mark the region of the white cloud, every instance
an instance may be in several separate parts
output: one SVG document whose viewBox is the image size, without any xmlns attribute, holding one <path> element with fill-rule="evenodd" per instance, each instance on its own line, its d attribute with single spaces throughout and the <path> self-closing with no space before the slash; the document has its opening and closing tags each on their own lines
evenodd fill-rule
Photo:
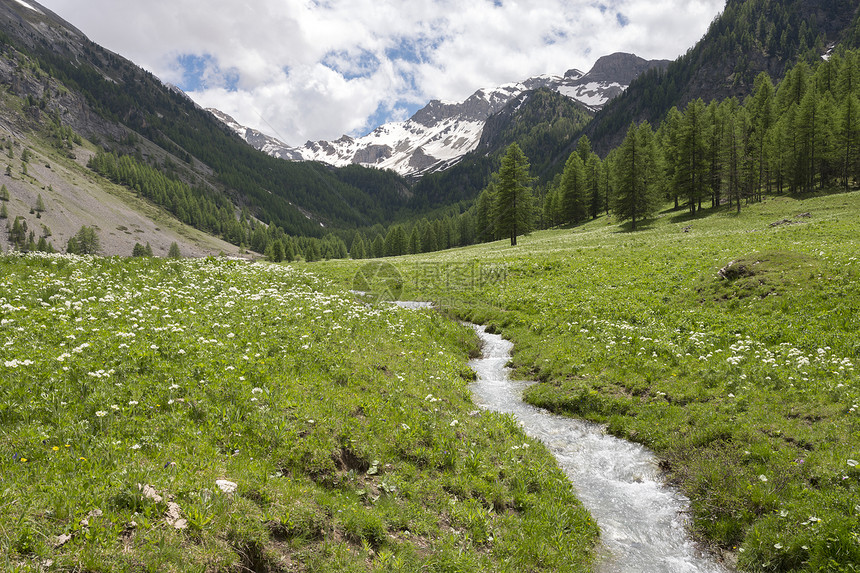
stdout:
<svg viewBox="0 0 860 573">
<path fill-rule="evenodd" d="M 695 43 L 722 7 L 725 0 L 494 0 L 410 2 L 406 0 L 257 0 L 253 3 L 234 0 L 150 0 L 143 2 L 124 0 L 42 0 L 43 4 L 83 31 L 94 41 L 130 59 L 167 81 L 185 87 L 196 101 L 205 107 L 217 107 L 242 122 L 296 145 L 308 139 L 334 139 L 345 133 L 363 133 L 383 119 L 401 119 L 431 99 L 462 100 L 480 87 L 490 87 L 544 73 L 558 74 L 575 67 L 586 72 L 598 57 L 617 51 L 633 52 L 643 57 L 674 59 Z M 187 74 L 188 63 L 196 65 L 196 73 Z"/>
</svg>

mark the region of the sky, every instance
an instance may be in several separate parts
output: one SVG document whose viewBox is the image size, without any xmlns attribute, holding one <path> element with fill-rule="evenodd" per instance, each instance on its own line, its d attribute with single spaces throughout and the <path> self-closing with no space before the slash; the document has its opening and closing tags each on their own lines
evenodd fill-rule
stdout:
<svg viewBox="0 0 860 573">
<path fill-rule="evenodd" d="M 587 72 L 599 56 L 626 51 L 647 59 L 674 59 L 698 42 L 725 4 L 725 0 L 144 0 L 39 0 L 42 4 L 85 33 L 91 40 L 127 58 L 165 81 L 179 86 L 201 106 L 218 108 L 242 123 L 296 146 L 310 140 L 335 140 L 342 135 L 361 136 L 387 121 L 403 121 L 431 100 L 462 101 L 478 89 L 489 88 L 543 74 L 560 75 L 573 67 Z"/>
</svg>

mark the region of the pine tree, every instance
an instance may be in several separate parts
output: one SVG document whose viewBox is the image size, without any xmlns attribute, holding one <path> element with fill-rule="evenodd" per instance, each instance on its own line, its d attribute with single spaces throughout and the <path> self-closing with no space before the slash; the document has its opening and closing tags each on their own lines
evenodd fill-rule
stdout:
<svg viewBox="0 0 860 573">
<path fill-rule="evenodd" d="M 409 254 L 416 254 L 420 253 L 420 248 L 421 242 L 420 237 L 419 230 L 417 225 L 413 226 L 409 241 Z"/>
<path fill-rule="evenodd" d="M 530 186 L 532 181 L 529 175 L 529 162 L 520 148 L 516 143 L 512 143 L 507 150 L 498 173 L 498 187 L 496 203 L 496 222 L 497 230 L 500 235 L 510 237 L 511 246 L 517 246 L 517 235 L 530 233 L 533 228 L 533 203 Z"/>
<path fill-rule="evenodd" d="M 4 183 L 0 189 L 0 201 L 6 201 L 6 202 L 10 201 L 10 195 L 8 190 L 5 184 Z"/>
<path fill-rule="evenodd" d="M 664 158 L 664 175 L 667 181 L 672 182 L 668 199 L 674 199 L 674 209 L 680 209 L 680 193 L 676 181 L 676 176 L 681 160 L 680 148 L 681 125 L 684 117 L 674 105 L 667 114 L 658 131 L 658 139 L 663 150 Z"/>
<path fill-rule="evenodd" d="M 755 164 L 757 168 L 757 182 L 755 192 L 759 198 L 764 190 L 770 191 L 770 147 L 768 143 L 769 135 L 775 123 L 775 114 L 774 87 L 770 77 L 766 72 L 761 72 L 755 80 L 753 94 L 748 105 L 750 113 Z"/>
<path fill-rule="evenodd" d="M 41 194 L 38 194 L 36 203 L 35 207 L 35 211 L 38 213 L 44 212 L 46 210 L 44 202 Z"/>
<path fill-rule="evenodd" d="M 649 216 L 655 211 L 660 200 L 657 184 L 657 163 L 655 154 L 653 133 L 649 122 L 645 122 L 638 128 L 631 123 L 624 141 L 618 150 L 614 165 L 615 169 L 615 192 L 612 199 L 612 212 L 621 221 L 631 221 L 631 227 L 634 232 L 640 221 Z"/>
<path fill-rule="evenodd" d="M 579 154 L 575 151 L 569 157 L 565 164 L 560 184 L 560 191 L 562 210 L 562 216 L 565 223 L 578 224 L 584 221 L 588 215 L 588 200 L 586 188 L 585 166 Z"/>
<path fill-rule="evenodd" d="M 839 115 L 838 128 L 840 156 L 842 168 L 842 179 L 845 191 L 849 190 L 850 181 L 852 177 L 856 182 L 860 176 L 860 102 L 853 93 L 849 93 L 844 99 Z"/>
<path fill-rule="evenodd" d="M 289 237 L 285 237 L 282 241 L 284 253 L 284 261 L 291 262 L 295 260 L 296 256 L 295 248 L 293 241 Z"/>
<path fill-rule="evenodd" d="M 686 198 L 689 210 L 693 215 L 701 205 L 707 171 L 706 126 L 706 107 L 701 98 L 689 103 L 686 109 L 680 126 L 679 143 L 674 183 L 678 193 Z"/>
<path fill-rule="evenodd" d="M 169 248 L 167 256 L 169 258 L 180 258 L 182 257 L 179 246 L 176 242 L 172 242 Z"/>
<path fill-rule="evenodd" d="M 587 163 L 588 159 L 592 152 L 591 144 L 589 139 L 586 135 L 582 135 L 578 141 L 577 144 L 576 152 L 584 164 Z"/>
<path fill-rule="evenodd" d="M 725 116 L 723 135 L 722 157 L 723 173 L 723 184 L 730 203 L 735 202 L 737 213 L 741 212 L 741 198 L 748 197 L 747 188 L 750 184 L 749 177 L 744 176 L 747 143 L 748 125 L 748 118 L 744 109 L 739 107 L 736 99 L 732 98 L 721 103 L 721 113 Z"/>
<path fill-rule="evenodd" d="M 75 236 L 71 237 L 67 243 L 67 252 L 71 254 L 90 255 L 97 254 L 100 250 L 100 241 L 95 227 L 82 226 Z"/>
<path fill-rule="evenodd" d="M 433 224 L 427 224 L 424 228 L 421 237 L 421 252 L 424 253 L 433 252 L 438 250 L 438 245 L 436 232 Z"/>
<path fill-rule="evenodd" d="M 822 128 L 821 99 L 815 87 L 807 90 L 801 102 L 796 119 L 795 129 L 799 142 L 798 170 L 797 174 L 798 178 L 797 183 L 804 191 L 811 191 L 815 186 L 815 178 L 818 171 L 818 165 L 822 157 L 822 147 L 823 139 L 821 135 Z"/>
<path fill-rule="evenodd" d="M 380 258 L 384 256 L 384 240 L 381 234 L 377 234 L 372 243 L 371 248 L 371 253 L 374 258 Z"/>
<path fill-rule="evenodd" d="M 591 153 L 585 166 L 586 178 L 586 187 L 589 200 L 589 214 L 592 219 L 596 219 L 599 215 L 602 209 L 604 202 L 601 191 L 601 184 L 602 168 L 599 156 L 595 153 Z"/>
<path fill-rule="evenodd" d="M 8 213 L 7 208 L 5 203 L 1 203 L 3 204 L 0 204 L 0 219 L 7 219 L 8 217 Z"/>
<path fill-rule="evenodd" d="M 496 189 L 496 185 L 495 181 L 491 181 L 489 185 L 480 193 L 477 203 L 475 224 L 476 223 L 475 235 L 479 242 L 489 242 L 495 240 L 497 235 L 495 219 Z"/>
<path fill-rule="evenodd" d="M 366 250 L 364 238 L 361 232 L 357 232 L 353 238 L 353 242 L 349 251 L 351 258 L 357 260 L 366 258 Z"/>
<path fill-rule="evenodd" d="M 304 255 L 305 261 L 309 263 L 318 261 L 320 259 L 320 255 L 316 239 L 311 239 L 306 247 Z M 378 235 L 377 239 L 382 240 Z"/>
</svg>

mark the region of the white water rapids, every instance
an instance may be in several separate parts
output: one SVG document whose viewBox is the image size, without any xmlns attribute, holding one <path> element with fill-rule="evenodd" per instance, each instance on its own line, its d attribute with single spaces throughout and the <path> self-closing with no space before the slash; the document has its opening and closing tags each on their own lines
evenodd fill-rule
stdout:
<svg viewBox="0 0 860 573">
<path fill-rule="evenodd" d="M 681 494 L 664 484 L 654 455 L 642 446 L 607 435 L 600 426 L 572 418 L 558 416 L 522 402 L 522 393 L 532 382 L 511 381 L 507 365 L 513 344 L 498 335 L 487 333 L 484 327 L 473 325 L 483 344 L 483 357 L 470 362 L 478 377 L 471 388 L 476 404 L 489 410 L 512 414 L 520 421 L 525 432 L 545 444 L 574 485 L 578 497 L 596 520 L 601 530 L 601 556 L 597 568 L 600 573 L 725 573 L 726 569 L 696 547 L 685 532 L 687 501 Z"/>
</svg>

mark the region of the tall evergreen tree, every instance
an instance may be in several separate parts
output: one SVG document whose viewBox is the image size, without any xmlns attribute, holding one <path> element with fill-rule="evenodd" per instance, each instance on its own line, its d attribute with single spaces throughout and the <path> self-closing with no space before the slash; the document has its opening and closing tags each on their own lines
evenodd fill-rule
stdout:
<svg viewBox="0 0 860 573">
<path fill-rule="evenodd" d="M 680 192 L 677 183 L 677 172 L 682 160 L 681 153 L 681 130 L 684 117 L 674 105 L 668 112 L 658 131 L 658 140 L 663 149 L 664 159 L 664 176 L 671 184 L 668 199 L 674 200 L 674 209 L 680 209 Z"/>
<path fill-rule="evenodd" d="M 560 191 L 563 222 L 578 224 L 586 220 L 588 213 L 588 198 L 587 194 L 585 166 L 578 152 L 573 152 L 569 157 L 565 164 L 560 184 Z"/>
<path fill-rule="evenodd" d="M 631 123 L 624 141 L 618 150 L 614 163 L 615 171 L 615 190 L 612 200 L 612 212 L 621 221 L 631 221 L 631 228 L 635 231 L 640 221 L 653 214 L 660 202 L 658 182 L 658 169 L 653 132 L 649 123 L 645 122 L 638 127 Z"/>
<path fill-rule="evenodd" d="M 349 252 L 351 258 L 357 260 L 366 258 L 366 247 L 364 238 L 362 233 L 358 231 L 353 238 L 353 241 L 351 246 Z"/>
<path fill-rule="evenodd" d="M 857 181 L 860 176 L 860 100 L 852 93 L 848 93 L 841 106 L 838 127 L 840 156 L 842 167 L 842 180 L 845 191 L 849 191 L 850 179 Z"/>
<path fill-rule="evenodd" d="M 490 184 L 481 192 L 478 198 L 476 209 L 476 216 L 475 220 L 476 226 L 475 232 L 476 238 L 479 242 L 487 242 L 495 240 L 497 236 L 495 215 L 496 195 L 496 180 L 491 180 Z"/>
<path fill-rule="evenodd" d="M 775 91 L 770 76 L 765 72 L 761 72 L 755 80 L 753 94 L 750 99 L 749 105 L 752 134 L 752 144 L 757 175 L 757 182 L 755 188 L 756 195 L 760 197 L 762 192 L 770 189 L 770 147 L 768 143 L 770 134 L 775 122 Z"/>
<path fill-rule="evenodd" d="M 411 232 L 409 240 L 409 254 L 419 254 L 421 251 L 421 242 L 419 229 L 417 225 L 414 225 Z"/>
<path fill-rule="evenodd" d="M 512 143 L 507 149 L 498 174 L 498 194 L 496 202 L 496 222 L 499 235 L 510 237 L 511 246 L 516 246 L 518 235 L 530 233 L 533 228 L 533 201 L 531 191 L 531 184 L 532 180 L 529 174 L 529 161 L 516 143 Z"/>
<path fill-rule="evenodd" d="M 377 234 L 372 243 L 370 250 L 373 258 L 380 258 L 384 256 L 385 247 L 384 244 L 384 240 L 381 234 Z"/>
<path fill-rule="evenodd" d="M 422 253 L 432 252 L 438 250 L 438 245 L 435 226 L 427 221 L 425 220 L 422 225 L 420 249 Z"/>
<path fill-rule="evenodd" d="M 706 108 L 704 103 L 700 98 L 689 103 L 686 109 L 680 126 L 679 148 L 676 155 L 677 163 L 675 171 L 675 186 L 679 194 L 686 198 L 688 208 L 693 214 L 701 205 L 707 171 L 707 154 L 706 143 L 707 129 Z"/>
</svg>

